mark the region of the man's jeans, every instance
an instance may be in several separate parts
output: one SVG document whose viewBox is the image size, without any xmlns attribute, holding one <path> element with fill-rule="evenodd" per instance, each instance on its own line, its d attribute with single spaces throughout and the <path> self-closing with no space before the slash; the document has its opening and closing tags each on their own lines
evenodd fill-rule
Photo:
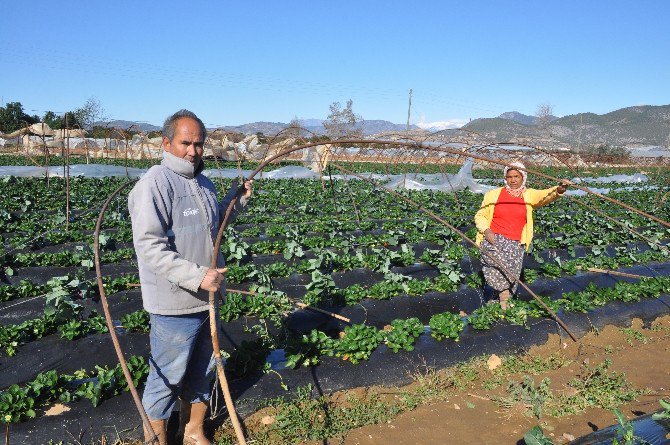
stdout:
<svg viewBox="0 0 670 445">
<path fill-rule="evenodd" d="M 204 312 L 174 316 L 166 315 L 150 314 L 151 325 L 150 336 L 151 355 L 150 360 L 150 371 L 143 395 L 142 402 L 149 418 L 158 420 L 169 418 L 179 397 L 192 403 L 209 401 L 210 395 L 210 383 L 214 376 L 214 362 L 209 323 L 209 312 Z"/>
</svg>

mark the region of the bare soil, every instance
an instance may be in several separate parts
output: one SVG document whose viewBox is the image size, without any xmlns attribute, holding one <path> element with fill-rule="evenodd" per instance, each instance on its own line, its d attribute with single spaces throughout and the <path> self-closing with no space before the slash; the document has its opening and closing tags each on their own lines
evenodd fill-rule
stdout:
<svg viewBox="0 0 670 445">
<path fill-rule="evenodd" d="M 442 399 L 406 412 L 383 424 L 367 426 L 350 431 L 345 437 L 307 443 L 311 445 L 326 444 L 361 445 L 468 444 L 512 444 L 523 443 L 523 434 L 536 425 L 540 425 L 555 444 L 567 443 L 572 439 L 614 424 L 616 420 L 611 411 L 599 408 L 590 408 L 579 414 L 560 417 L 545 415 L 538 419 L 522 406 L 502 407 L 490 399 L 505 394 L 506 383 L 490 391 L 482 387 L 482 378 L 491 373 L 485 360 L 481 360 L 480 377 L 461 389 L 451 388 Z M 609 371 L 624 372 L 631 388 L 647 389 L 648 393 L 639 396 L 637 400 L 618 407 L 629 419 L 659 410 L 658 398 L 670 398 L 670 316 L 665 316 L 644 328 L 640 320 L 634 320 L 629 330 L 609 325 L 598 332 L 590 333 L 575 343 L 566 343 L 553 335 L 544 346 L 534 347 L 528 351 L 527 357 L 543 357 L 558 356 L 570 363 L 560 368 L 537 374 L 529 374 L 537 383 L 545 377 L 552 379 L 550 386 L 553 392 L 569 391 L 567 384 L 573 378 L 583 376 L 583 365 L 595 366 L 608 359 L 612 361 Z M 347 394 L 357 395 L 370 389 L 357 388 L 337 395 L 336 399 L 347 400 Z M 524 372 L 508 378 L 522 380 Z M 385 388 L 382 392 L 392 393 L 393 389 Z"/>
</svg>

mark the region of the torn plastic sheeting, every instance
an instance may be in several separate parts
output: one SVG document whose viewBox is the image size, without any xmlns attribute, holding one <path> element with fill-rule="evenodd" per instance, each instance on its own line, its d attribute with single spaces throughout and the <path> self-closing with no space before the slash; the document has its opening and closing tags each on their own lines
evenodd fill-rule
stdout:
<svg viewBox="0 0 670 445">
<path fill-rule="evenodd" d="M 100 178 L 113 176 L 114 177 L 120 177 L 139 178 L 145 173 L 147 169 L 129 167 L 127 168 L 122 166 L 110 165 L 86 164 L 76 164 L 70 166 L 70 176 L 79 176 Z M 63 167 L 49 167 L 49 174 L 53 176 L 63 176 Z"/>
<path fill-rule="evenodd" d="M 479 183 L 472 176 L 473 159 L 468 159 L 456 174 L 448 174 L 390 175 L 363 173 L 359 175 L 373 180 L 386 182 L 386 187 L 393 189 L 434 190 L 449 192 L 468 189 L 476 193 L 483 193 L 496 187 Z M 70 176 L 101 177 L 121 177 L 140 178 L 148 169 L 110 165 L 90 164 L 72 164 L 70 168 Z M 267 172 L 259 172 L 258 179 L 319 179 L 319 175 L 310 169 L 299 166 L 287 166 Z M 22 166 L 0 166 L 0 176 L 5 177 L 11 176 L 20 177 L 45 177 L 46 169 L 42 167 Z M 236 178 L 241 175 L 248 177 L 253 171 L 228 168 L 230 169 L 208 169 L 202 172 L 208 178 Z M 50 176 L 63 177 L 63 167 L 55 166 L 48 169 Z M 351 175 L 331 175 L 335 179 L 352 180 L 361 178 Z"/>
<path fill-rule="evenodd" d="M 393 175 L 386 187 L 392 189 L 398 189 L 403 188 L 413 190 L 434 190 L 447 192 L 458 191 L 468 189 L 476 193 L 484 193 L 496 187 L 479 183 L 472 177 L 472 169 L 474 162 L 472 158 L 468 158 L 456 174 L 428 174 L 406 175 Z"/>
<path fill-rule="evenodd" d="M 648 176 L 642 173 L 636 173 L 631 175 L 626 175 L 620 174 L 594 178 L 589 177 L 585 178 L 573 178 L 572 182 L 578 183 L 578 184 L 583 182 L 590 183 L 637 183 L 648 182 L 649 180 Z"/>
<path fill-rule="evenodd" d="M 310 169 L 305 167 L 297 166 L 286 166 L 270 171 L 263 171 L 259 172 L 255 179 L 315 179 L 319 178 L 319 175 Z M 212 178 L 222 177 L 227 178 L 237 178 L 241 176 L 248 177 L 254 170 L 227 169 L 208 169 L 203 171 L 203 175 Z"/>
<path fill-rule="evenodd" d="M 69 176 L 79 176 L 100 178 L 107 177 L 123 177 L 138 178 L 144 174 L 147 169 L 136 168 L 128 167 L 126 172 L 126 167 L 120 166 L 93 164 L 74 164 L 69 167 Z M 45 177 L 47 173 L 47 169 L 43 167 L 27 166 L 0 166 L 0 177 Z M 62 166 L 52 166 L 48 168 L 48 175 L 52 177 L 64 177 L 64 170 Z"/>
<path fill-rule="evenodd" d="M 5 177 L 42 177 L 46 175 L 46 169 L 42 167 L 30 166 L 0 166 L 0 176 Z"/>
<path fill-rule="evenodd" d="M 446 192 L 450 192 L 459 191 L 467 189 L 475 193 L 484 193 L 496 187 L 483 184 L 473 178 L 472 173 L 473 159 L 469 158 L 456 174 L 436 173 L 438 174 L 414 173 L 400 174 L 396 175 L 368 174 L 362 173 L 358 175 L 374 181 L 383 182 L 384 187 L 393 190 L 403 189 L 412 190 L 432 190 Z M 334 179 L 350 180 L 361 179 L 353 175 L 333 175 Z"/>
<path fill-rule="evenodd" d="M 589 190 L 601 194 L 607 194 L 611 191 L 629 191 L 652 190 L 659 188 L 656 186 L 650 186 L 646 185 L 641 187 L 637 186 L 622 187 L 614 189 L 608 188 L 593 188 L 589 187 Z M 569 189 L 566 191 L 566 195 L 577 196 L 583 196 L 587 195 L 587 192 L 577 189 Z"/>
<path fill-rule="evenodd" d="M 321 177 L 309 168 L 298 166 L 285 166 L 285 167 L 267 172 L 263 172 L 259 173 L 259 178 L 268 179 L 313 179 Z"/>
<path fill-rule="evenodd" d="M 670 157 L 670 151 L 668 148 L 661 146 L 644 146 L 642 147 L 632 147 L 628 148 L 629 153 L 631 157 Z"/>
<path fill-rule="evenodd" d="M 207 177 L 211 179 L 221 178 L 232 179 L 238 178 L 241 176 L 248 177 L 252 172 L 252 170 L 248 170 L 234 169 L 227 168 L 225 169 L 208 169 L 203 171 L 202 174 Z"/>
</svg>

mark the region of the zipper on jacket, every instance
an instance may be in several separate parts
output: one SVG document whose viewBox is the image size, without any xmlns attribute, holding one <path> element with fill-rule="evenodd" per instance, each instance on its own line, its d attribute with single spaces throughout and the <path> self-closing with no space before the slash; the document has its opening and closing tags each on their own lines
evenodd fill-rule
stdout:
<svg viewBox="0 0 670 445">
<path fill-rule="evenodd" d="M 200 204 L 204 215 L 205 221 L 208 227 L 208 232 L 210 239 L 210 243 L 213 249 L 214 244 L 214 240 L 212 237 L 212 222 L 210 221 L 209 214 L 207 210 L 207 207 L 198 183 L 195 176 L 192 180 L 192 186 L 195 188 L 198 198 Z"/>
</svg>

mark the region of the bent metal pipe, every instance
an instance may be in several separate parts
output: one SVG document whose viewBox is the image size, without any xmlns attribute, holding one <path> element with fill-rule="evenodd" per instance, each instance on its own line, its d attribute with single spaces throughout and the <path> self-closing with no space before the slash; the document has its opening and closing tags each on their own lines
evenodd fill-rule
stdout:
<svg viewBox="0 0 670 445">
<path fill-rule="evenodd" d="M 105 316 L 106 322 L 118 360 L 120 364 L 136 407 L 140 415 L 144 427 L 151 437 L 150 444 L 158 443 L 158 437 L 152 427 L 145 411 L 129 370 L 114 327 L 103 283 L 100 258 L 99 236 L 104 215 L 112 200 L 124 189 L 135 182 L 127 182 L 119 187 L 108 197 L 103 206 L 98 217 L 94 234 L 94 256 L 97 282 L 100 295 L 101 302 Z"/>
</svg>

